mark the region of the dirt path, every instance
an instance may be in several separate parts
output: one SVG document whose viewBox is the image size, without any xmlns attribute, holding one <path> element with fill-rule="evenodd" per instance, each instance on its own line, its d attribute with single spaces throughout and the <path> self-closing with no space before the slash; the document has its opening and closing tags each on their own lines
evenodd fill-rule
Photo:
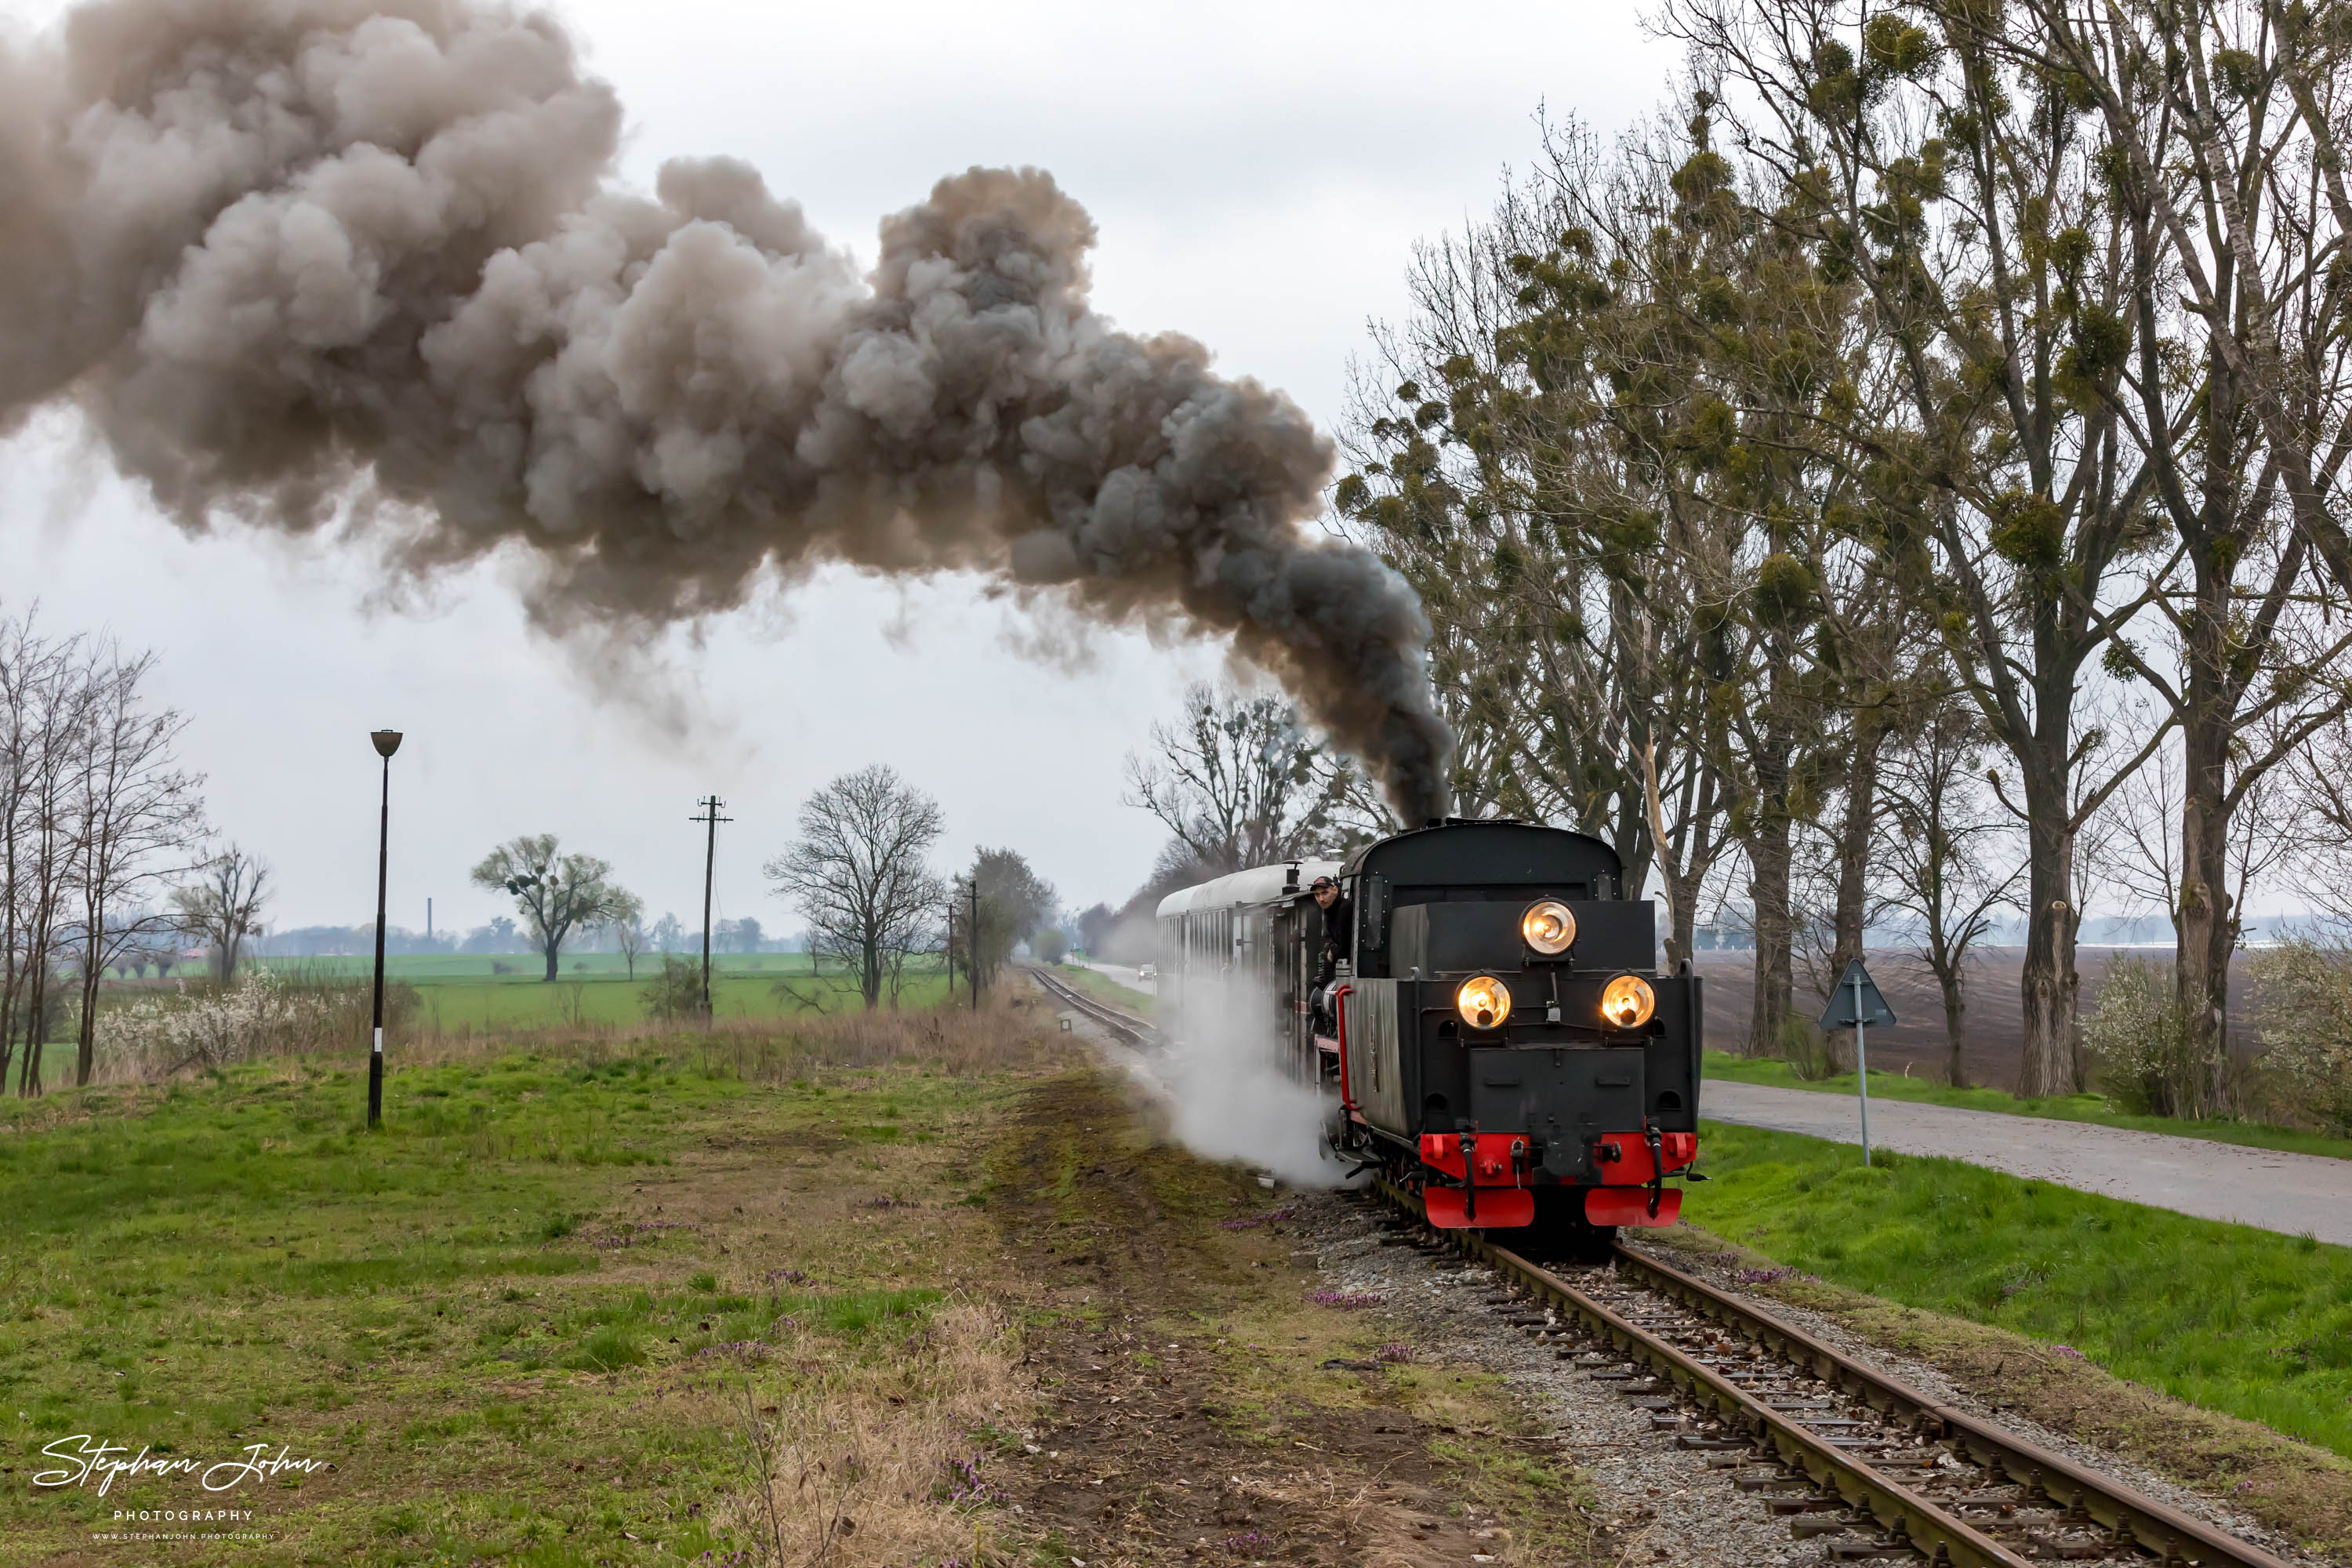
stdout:
<svg viewBox="0 0 2352 1568">
<path fill-rule="evenodd" d="M 2149 1132 L 1894 1100 L 1873 1100 L 1869 1117 L 1873 1146 L 1908 1153 L 1936 1155 L 2175 1212 L 2352 1246 L 2352 1161 L 2237 1146 Z M 1701 1112 L 1710 1119 L 1853 1143 L 1860 1142 L 1859 1104 L 1850 1097 L 1712 1079 L 1703 1087 Z"/>
<path fill-rule="evenodd" d="M 1002 1476 L 1041 1561 L 1126 1563 L 1445 1564 L 1584 1561 L 1571 1471 L 1548 1463 L 1500 1480 L 1448 1456 L 1444 1439 L 1471 1424 L 1516 1429 L 1515 1408 L 1487 1377 L 1391 1347 L 1387 1362 L 1370 1322 L 1344 1301 L 1320 1300 L 1314 1253 L 1296 1247 L 1289 1212 L 1244 1173 L 1196 1162 L 1148 1129 L 1148 1110 L 1113 1079 L 1085 1072 L 1044 1087 L 1030 1098 L 992 1158 L 990 1204 L 1017 1269 L 1031 1281 L 1023 1340 L 1043 1408 Z"/>
</svg>

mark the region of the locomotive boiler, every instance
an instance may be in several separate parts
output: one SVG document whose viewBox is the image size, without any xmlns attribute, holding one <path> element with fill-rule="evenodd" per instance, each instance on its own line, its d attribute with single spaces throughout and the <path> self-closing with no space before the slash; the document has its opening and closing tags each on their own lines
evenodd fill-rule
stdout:
<svg viewBox="0 0 2352 1568">
<path fill-rule="evenodd" d="M 1622 860 L 1608 844 L 1586 835 L 1511 821 L 1456 819 L 1369 844 L 1339 862 L 1302 861 L 1247 869 L 1171 894 L 1160 905 L 1159 1016 L 1162 1029 L 1180 1046 L 1210 1029 L 1247 1031 L 1250 1046 L 1328 1096 L 1326 1135 L 1335 1152 L 1417 1192 L 1437 1226 L 1536 1227 L 1576 1251 L 1603 1250 L 1617 1226 L 1674 1224 L 1682 1195 L 1667 1178 L 1694 1174 L 1703 1024 L 1700 979 L 1657 972 L 1653 904 L 1624 893 Z M 1350 918 L 1330 936 L 1339 954 L 1321 1007 L 1315 993 L 1325 924 L 1307 890 L 1320 875 L 1335 879 Z"/>
</svg>

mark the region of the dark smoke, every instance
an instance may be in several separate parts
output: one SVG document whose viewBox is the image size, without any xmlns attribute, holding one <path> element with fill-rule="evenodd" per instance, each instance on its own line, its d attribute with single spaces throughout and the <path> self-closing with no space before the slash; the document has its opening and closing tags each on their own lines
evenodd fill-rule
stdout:
<svg viewBox="0 0 2352 1568">
<path fill-rule="evenodd" d="M 745 164 L 723 159 L 667 163 L 650 199 L 612 184 L 622 111 L 608 86 L 583 77 L 565 32 L 546 16 L 436 0 L 95 0 L 43 39 L 0 52 L 0 417 L 70 398 L 181 526 L 199 531 L 225 518 L 298 532 L 350 530 L 374 541 L 404 573 L 454 568 L 518 541 L 541 563 L 530 608 L 548 629 L 654 627 L 735 607 L 768 571 L 791 578 L 830 558 L 889 574 L 971 569 L 1021 588 L 1051 586 L 1106 623 L 1178 615 L 1278 677 L 1342 747 L 1366 757 L 1409 822 L 1443 812 L 1449 739 L 1419 665 L 1430 627 L 1412 590 L 1370 555 L 1309 531 L 1331 450 L 1283 395 L 1213 374 L 1199 343 L 1113 331 L 1087 302 L 1090 218 L 1042 172 L 971 169 L 882 225 L 879 264 L 865 279 Z"/>
</svg>

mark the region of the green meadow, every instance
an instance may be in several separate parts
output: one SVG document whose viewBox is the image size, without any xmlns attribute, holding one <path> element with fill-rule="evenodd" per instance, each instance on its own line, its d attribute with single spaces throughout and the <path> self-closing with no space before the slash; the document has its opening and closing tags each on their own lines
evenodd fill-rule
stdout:
<svg viewBox="0 0 2352 1568">
<path fill-rule="evenodd" d="M 938 1321 L 948 1278 L 992 1252 L 961 1242 L 971 1177 L 949 1145 L 1019 1082 L 1041 1036 L 987 1023 L 977 1044 L 904 1016 L 791 1034 L 747 1029 L 473 1055 L 392 1071 L 382 1131 L 363 1130 L 364 1079 L 352 1059 L 280 1058 L 156 1086 L 113 1086 L 0 1107 L 0 1199 L 19 1214 L 0 1263 L 0 1514 L 6 1561 L 501 1563 L 551 1568 L 727 1557 L 759 1531 L 745 1510 L 749 1390 L 772 1413 L 945 1397 L 960 1375 Z M 33 1487 L 32 1478 L 71 1470 L 79 1436 L 154 1457 L 219 1462 L 259 1443 L 317 1464 L 209 1498 L 184 1477 Z M 186 1542 L 163 1550 L 92 1541 L 121 1511 L 192 1505 L 250 1507 L 261 1542 Z"/>
<path fill-rule="evenodd" d="M 1684 1212 L 1687 1221 L 1832 1284 L 2068 1347 L 2112 1373 L 2352 1458 L 2352 1250 L 2250 1227 L 2200 1220 L 1946 1160 L 1881 1152 L 1866 1170 L 1856 1149 L 1815 1139 L 1708 1121 L 1703 1137 L 1707 1184 L 1689 1189 Z"/>
<path fill-rule="evenodd" d="M 410 1026 L 427 1033 L 507 1033 L 590 1026 L 608 1028 L 645 1024 L 660 956 L 639 956 L 633 978 L 620 954 L 565 954 L 556 981 L 545 980 L 543 962 L 531 954 L 409 956 L 386 959 L 386 979 L 415 994 Z M 788 1018 L 807 1014 L 833 1015 L 863 1007 L 856 981 L 836 961 L 816 969 L 806 953 L 713 954 L 712 1013 L 719 1020 Z M 300 984 L 365 981 L 372 973 L 372 956 L 263 958 L 250 963 Z M 935 1006 L 947 994 L 946 976 L 936 963 L 905 973 L 898 998 L 902 1007 Z M 151 982 L 142 987 L 109 985 L 110 1005 L 170 987 Z"/>
</svg>

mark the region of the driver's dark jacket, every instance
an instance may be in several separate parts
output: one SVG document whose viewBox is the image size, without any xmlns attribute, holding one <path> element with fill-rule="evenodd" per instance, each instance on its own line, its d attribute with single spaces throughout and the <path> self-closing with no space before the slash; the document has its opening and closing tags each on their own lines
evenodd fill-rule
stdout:
<svg viewBox="0 0 2352 1568">
<path fill-rule="evenodd" d="M 1316 954 L 1315 986 L 1328 985 L 1335 976 L 1337 962 L 1350 952 L 1352 923 L 1352 904 L 1350 900 L 1343 897 L 1336 900 L 1328 910 L 1317 909 L 1319 923 L 1313 939 L 1313 950 Z"/>
</svg>

